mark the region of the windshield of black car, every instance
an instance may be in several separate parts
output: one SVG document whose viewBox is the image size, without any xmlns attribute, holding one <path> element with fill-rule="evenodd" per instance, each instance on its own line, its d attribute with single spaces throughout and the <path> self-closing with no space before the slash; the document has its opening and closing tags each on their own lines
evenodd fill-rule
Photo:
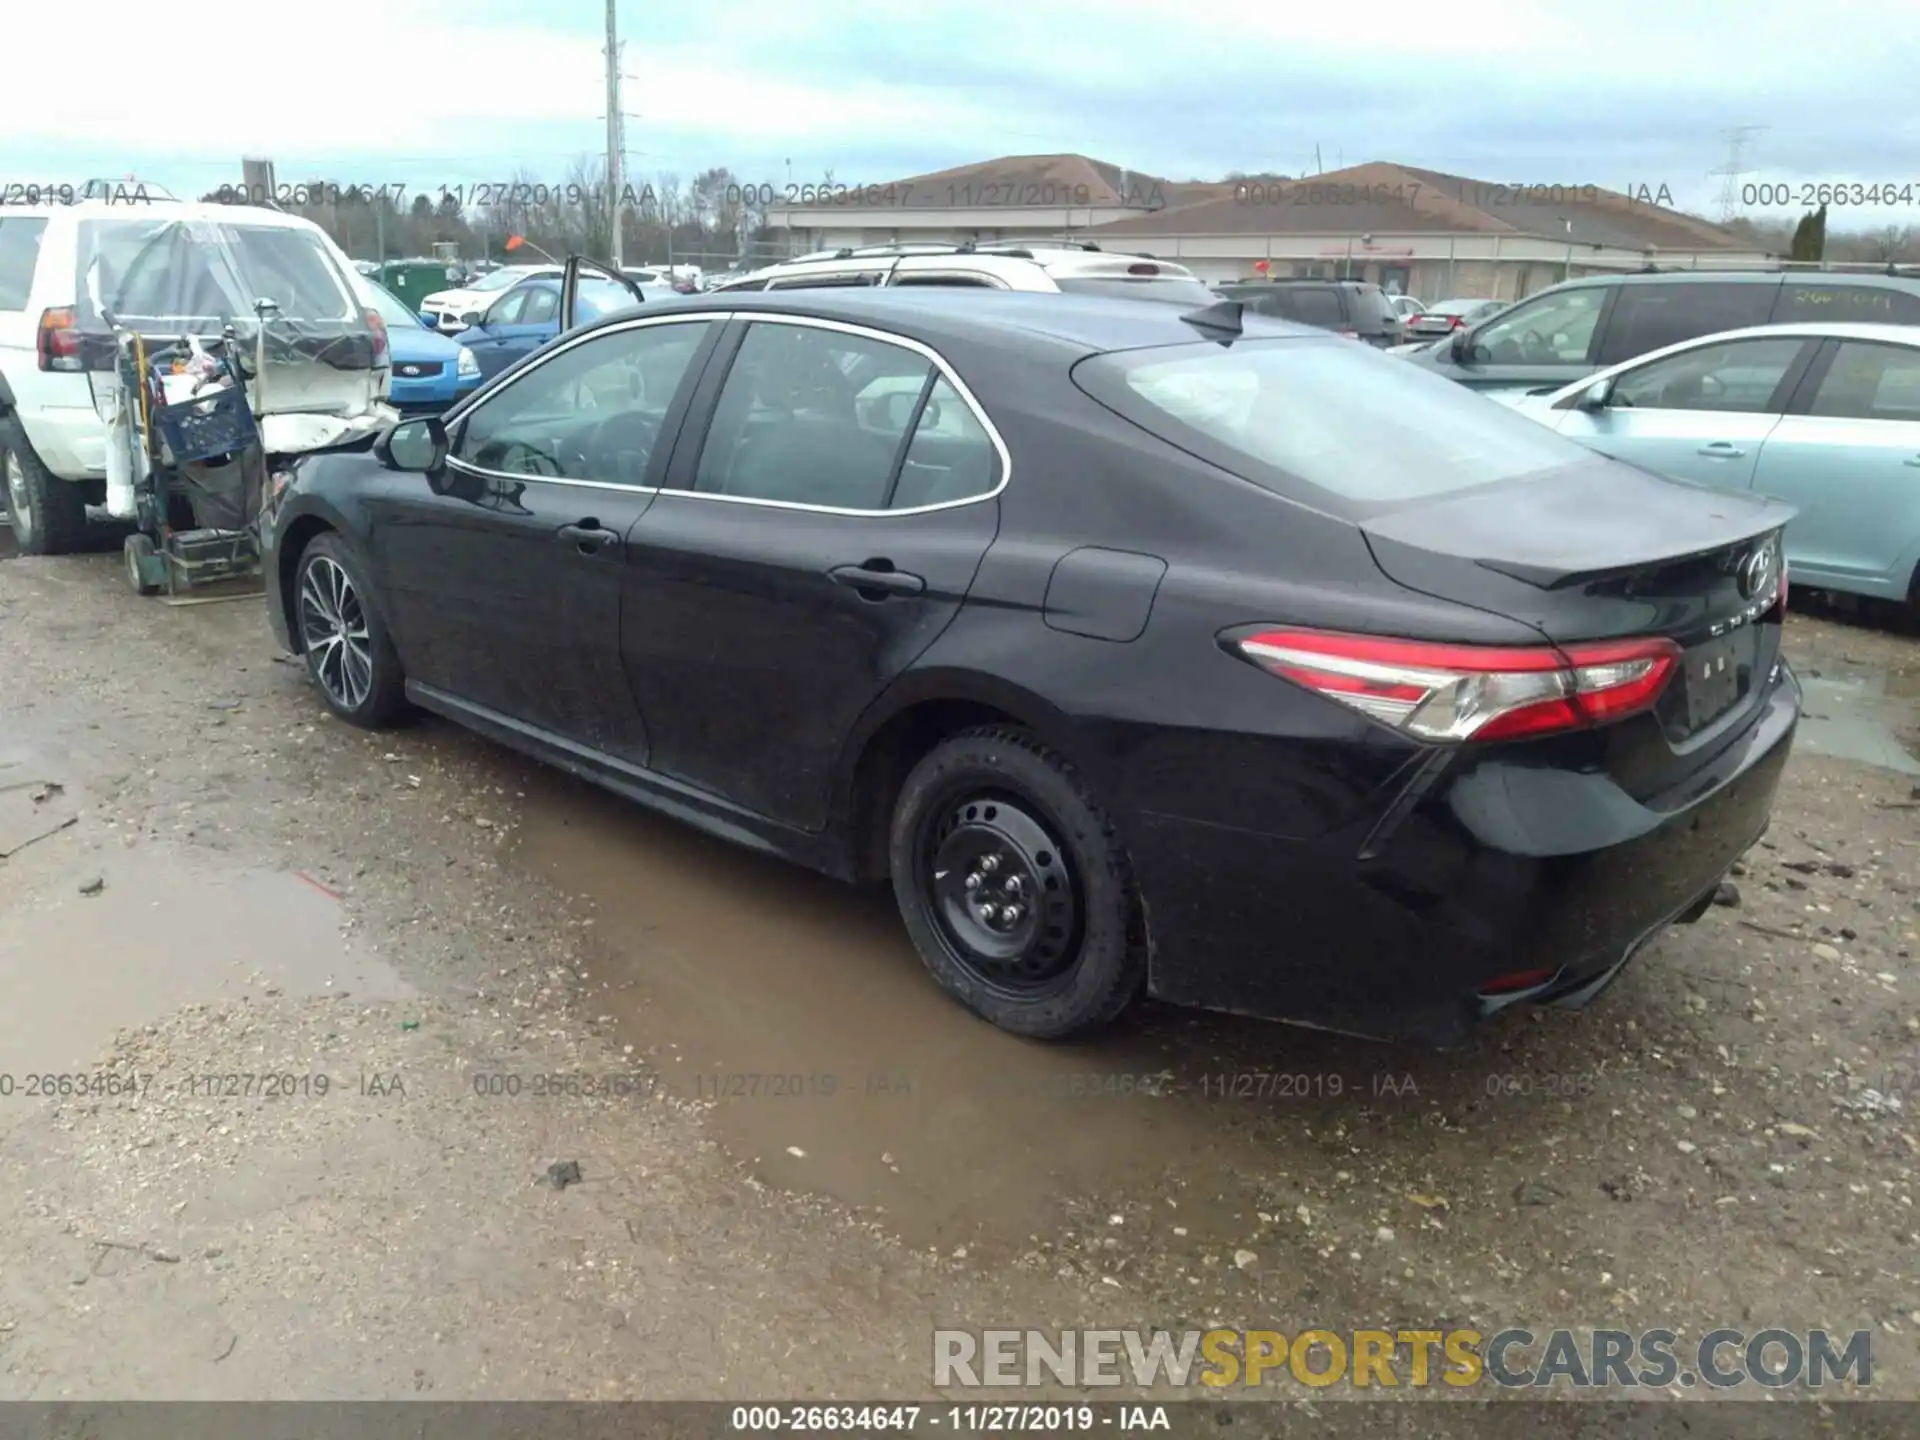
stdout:
<svg viewBox="0 0 1920 1440">
<path fill-rule="evenodd" d="M 1201 307 L 1216 303 L 1218 298 L 1208 286 L 1196 279 L 1176 277 L 1150 278 L 1129 278 L 1114 276 L 1054 276 L 1055 282 L 1063 293 L 1098 295 L 1120 298 L 1183 303 Z"/>
<path fill-rule="evenodd" d="M 1102 354 L 1078 363 L 1072 377 L 1086 393 L 1145 430 L 1263 488 L 1340 512 L 1370 512 L 1396 504 L 1593 463 L 1593 453 L 1538 423 L 1428 371 L 1343 338 L 1300 338 L 1193 344 Z"/>
</svg>

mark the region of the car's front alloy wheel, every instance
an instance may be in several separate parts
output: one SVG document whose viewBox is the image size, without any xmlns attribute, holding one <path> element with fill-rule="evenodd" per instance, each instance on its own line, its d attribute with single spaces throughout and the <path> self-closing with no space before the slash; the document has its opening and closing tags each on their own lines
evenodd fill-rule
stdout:
<svg viewBox="0 0 1920 1440">
<path fill-rule="evenodd" d="M 1145 980 L 1145 947 L 1138 900 L 1126 858 L 1110 823 L 1073 767 L 1026 732 L 1010 727 L 984 727 L 945 740 L 914 767 L 895 804 L 889 855 L 896 897 L 915 946 L 935 979 L 954 996 L 999 1027 L 1027 1036 L 1056 1038 L 1099 1027 L 1116 1017 L 1140 991 Z"/>
<path fill-rule="evenodd" d="M 295 632 L 309 670 L 329 708 L 342 718 L 366 728 L 376 728 L 393 718 L 401 703 L 404 682 L 398 661 L 379 614 L 370 599 L 357 562 L 337 535 L 329 534 L 318 537 L 300 558 L 295 596 Z"/>
</svg>

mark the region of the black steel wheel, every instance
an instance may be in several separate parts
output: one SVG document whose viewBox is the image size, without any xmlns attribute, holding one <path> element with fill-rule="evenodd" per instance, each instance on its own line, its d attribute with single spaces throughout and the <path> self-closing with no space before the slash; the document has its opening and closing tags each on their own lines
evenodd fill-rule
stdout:
<svg viewBox="0 0 1920 1440">
<path fill-rule="evenodd" d="M 381 616 L 370 595 L 358 561 L 336 533 L 319 535 L 301 556 L 297 571 L 292 632 L 328 708 L 341 718 L 364 728 L 378 728 L 391 720 L 403 704 L 404 678 Z"/>
<path fill-rule="evenodd" d="M 922 826 L 917 866 L 929 891 L 933 915 L 952 956 L 987 985 L 1011 993 L 1040 993 L 1057 985 L 1070 968 L 1080 937 L 1078 886 L 1061 843 L 1031 806 L 1003 792 L 981 791 L 959 795 L 944 812 L 929 808 Z"/>
<path fill-rule="evenodd" d="M 939 984 L 983 1017 L 1011 1032 L 1041 1038 L 1058 1038 L 1099 1027 L 1115 1018 L 1137 996 L 1145 981 L 1145 937 L 1130 869 L 1112 826 L 1078 774 L 1063 758 L 1018 729 L 988 726 L 945 740 L 914 767 L 895 803 L 889 855 L 896 898 L 922 960 Z"/>
</svg>

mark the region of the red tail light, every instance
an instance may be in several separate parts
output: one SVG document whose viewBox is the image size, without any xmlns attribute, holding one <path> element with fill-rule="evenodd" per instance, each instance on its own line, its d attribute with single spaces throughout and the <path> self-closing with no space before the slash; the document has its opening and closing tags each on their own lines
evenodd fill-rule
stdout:
<svg viewBox="0 0 1920 1440">
<path fill-rule="evenodd" d="M 63 307 L 45 309 L 40 318 L 37 335 L 38 368 L 43 371 L 76 372 L 84 369 L 84 361 L 81 351 L 81 335 L 77 327 L 74 309 Z"/>
<path fill-rule="evenodd" d="M 1677 668 L 1681 651 L 1673 641 L 1654 638 L 1577 644 L 1559 648 L 1462 646 L 1278 628 L 1234 641 L 1240 654 L 1265 669 L 1420 739 L 1445 742 L 1529 738 L 1609 723 L 1652 707 Z"/>
<path fill-rule="evenodd" d="M 383 318 L 375 310 L 367 309 L 364 314 L 367 325 L 373 336 L 373 367 L 377 368 L 387 362 L 389 355 L 389 342 L 387 329 Z"/>
<path fill-rule="evenodd" d="M 1161 272 L 1157 264 L 1136 263 L 1128 265 L 1127 274 L 1135 276 L 1158 276 Z"/>
<path fill-rule="evenodd" d="M 1450 317 L 1449 329 L 1460 328 L 1465 324 L 1465 320 L 1463 316 L 1455 315 Z"/>
<path fill-rule="evenodd" d="M 1344 329 L 1340 332 L 1343 337 L 1357 340 L 1361 338 L 1357 331 L 1350 329 Z"/>
</svg>

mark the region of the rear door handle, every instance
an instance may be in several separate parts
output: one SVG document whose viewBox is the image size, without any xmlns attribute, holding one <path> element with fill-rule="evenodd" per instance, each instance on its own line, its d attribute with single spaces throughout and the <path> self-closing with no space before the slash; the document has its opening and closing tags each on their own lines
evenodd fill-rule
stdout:
<svg viewBox="0 0 1920 1440">
<path fill-rule="evenodd" d="M 1745 452 L 1730 442 L 1718 441 L 1701 446 L 1696 453 L 1702 456 L 1716 458 L 1742 458 Z"/>
<path fill-rule="evenodd" d="M 871 560 L 861 565 L 844 565 L 835 568 L 828 573 L 834 582 L 861 592 L 864 598 L 880 599 L 890 595 L 917 595 L 925 593 L 926 583 L 923 577 L 894 569 L 889 562 Z"/>
<path fill-rule="evenodd" d="M 560 542 L 571 545 L 582 555 L 599 555 L 617 551 L 620 547 L 620 535 L 616 532 L 599 526 L 596 520 L 588 519 L 575 524 L 561 526 L 556 533 Z"/>
</svg>

